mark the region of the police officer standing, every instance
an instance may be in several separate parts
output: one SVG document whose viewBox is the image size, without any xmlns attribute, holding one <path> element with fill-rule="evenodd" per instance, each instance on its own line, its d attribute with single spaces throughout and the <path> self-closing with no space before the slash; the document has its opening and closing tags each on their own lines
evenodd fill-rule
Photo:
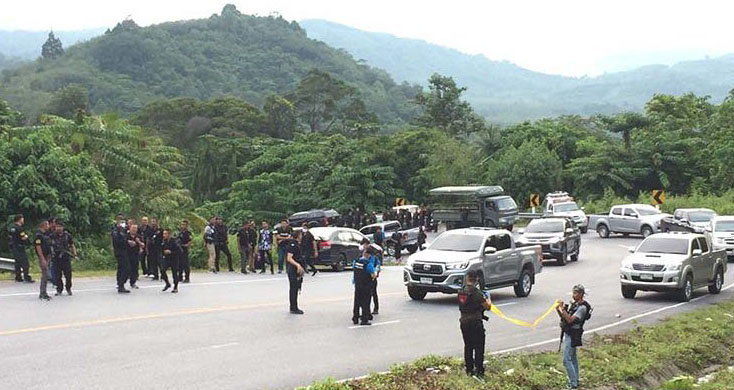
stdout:
<svg viewBox="0 0 734 390">
<path fill-rule="evenodd" d="M 138 263 L 143 256 L 145 248 L 145 245 L 141 233 L 140 235 L 138 225 L 133 224 L 129 226 L 127 237 L 127 256 L 130 266 L 129 265 L 130 275 L 130 286 L 134 289 L 138 289 L 137 283 L 138 277 Z"/>
<path fill-rule="evenodd" d="M 303 258 L 303 263 L 310 268 L 313 276 L 315 276 L 318 271 L 315 266 L 315 262 L 318 255 L 317 244 L 314 236 L 309 230 L 308 224 L 304 223 L 302 226 L 301 243 L 301 254 Z"/>
<path fill-rule="evenodd" d="M 481 379 L 484 375 L 485 331 L 482 321 L 484 317 L 484 310 L 491 310 L 491 302 L 488 296 L 485 296 L 477 285 L 479 278 L 478 271 L 471 270 L 466 274 L 464 286 L 459 292 L 458 297 L 460 314 L 460 327 L 464 343 L 465 370 L 468 375 L 475 375 Z"/>
<path fill-rule="evenodd" d="M 162 291 L 167 291 L 171 286 L 166 271 L 170 268 L 172 272 L 173 284 L 174 287 L 171 293 L 178 293 L 178 285 L 179 279 L 178 275 L 179 261 L 182 251 L 181 247 L 177 241 L 171 237 L 170 230 L 164 229 L 162 232 L 162 241 L 161 250 L 163 257 L 161 267 L 161 279 L 165 282 L 165 286 Z"/>
<path fill-rule="evenodd" d="M 190 268 L 189 251 L 192 241 L 192 234 L 189 229 L 189 220 L 183 220 L 181 224 L 178 236 L 178 240 L 182 250 L 180 262 L 180 266 L 178 270 L 178 279 L 183 283 L 190 283 Z"/>
<path fill-rule="evenodd" d="M 215 231 L 215 267 L 217 272 L 219 272 L 219 266 L 220 254 L 223 253 L 227 256 L 228 266 L 228 272 L 234 272 L 231 253 L 228 247 L 228 231 L 226 225 L 224 225 L 222 217 L 216 217 L 214 229 Z"/>
<path fill-rule="evenodd" d="M 142 239 L 144 244 L 148 236 L 150 228 L 149 221 L 147 216 L 143 216 L 141 219 L 141 223 L 138 229 L 138 234 Z M 147 264 L 147 254 L 145 250 L 144 250 L 139 257 L 140 266 L 141 266 L 142 275 L 150 275 Z"/>
<path fill-rule="evenodd" d="M 41 275 L 40 280 L 40 290 L 39 299 L 45 300 L 47 301 L 51 299 L 47 292 L 48 268 L 52 251 L 50 236 L 47 234 L 49 225 L 47 221 L 43 221 L 39 224 L 39 228 L 35 235 L 34 243 L 35 247 L 35 251 L 38 257 Z"/>
<path fill-rule="evenodd" d="M 279 244 L 285 249 L 286 255 L 286 267 L 289 283 L 289 292 L 290 314 L 305 314 L 298 306 L 298 295 L 302 287 L 305 264 L 302 259 L 300 246 L 301 232 L 299 231 L 294 234 L 292 238 L 285 239 Z"/>
<path fill-rule="evenodd" d="M 286 254 L 286 246 L 280 244 L 283 242 L 291 238 L 293 233 L 292 228 L 288 225 L 287 219 L 283 218 L 280 222 L 276 227 L 276 234 L 275 238 L 277 246 L 278 260 L 278 273 L 282 273 L 283 271 Z"/>
<path fill-rule="evenodd" d="M 371 317 L 370 308 L 370 304 L 373 282 L 374 278 L 376 277 L 375 268 L 376 261 L 373 248 L 368 246 L 363 253 L 361 257 L 353 262 L 353 281 L 355 289 L 352 321 L 355 325 L 359 322 L 360 325 L 371 325 L 370 321 Z"/>
<path fill-rule="evenodd" d="M 62 281 L 62 275 L 66 283 L 65 287 L 68 295 L 73 295 L 71 290 L 72 284 L 72 270 L 71 263 L 72 257 L 77 258 L 77 251 L 74 244 L 72 235 L 67 231 L 65 231 L 63 223 L 57 220 L 55 232 L 52 236 L 52 241 L 53 261 L 56 265 L 56 296 L 60 296 L 64 288 L 64 284 Z"/>
<path fill-rule="evenodd" d="M 15 282 L 23 282 L 32 283 L 33 281 L 29 273 L 29 263 L 26 251 L 26 247 L 30 246 L 29 238 L 23 228 L 24 222 L 24 216 L 21 214 L 17 214 L 14 218 L 13 224 L 9 228 L 9 235 L 8 239 L 10 249 L 15 260 Z"/>
<path fill-rule="evenodd" d="M 146 249 L 149 275 L 154 281 L 159 279 L 158 273 L 160 264 L 162 240 L 163 240 L 162 236 L 163 234 L 162 230 L 158 225 L 158 220 L 152 217 L 151 222 L 145 242 L 146 242 Z"/>
<path fill-rule="evenodd" d="M 115 228 L 111 234 L 114 255 L 117 262 L 117 273 L 116 277 L 117 281 L 117 289 L 118 293 L 130 293 L 130 290 L 125 289 L 125 284 L 129 278 L 130 274 L 130 264 L 127 256 L 128 252 L 127 232 L 123 221 L 118 220 L 118 222 Z"/>
</svg>

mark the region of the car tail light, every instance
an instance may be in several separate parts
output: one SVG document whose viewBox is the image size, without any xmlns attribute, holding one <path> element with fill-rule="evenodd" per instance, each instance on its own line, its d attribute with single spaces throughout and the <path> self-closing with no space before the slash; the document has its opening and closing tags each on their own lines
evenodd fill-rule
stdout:
<svg viewBox="0 0 734 390">
<path fill-rule="evenodd" d="M 319 250 L 326 250 L 331 248 L 331 242 L 329 241 L 320 241 L 319 243 L 318 241 L 318 246 Z"/>
</svg>

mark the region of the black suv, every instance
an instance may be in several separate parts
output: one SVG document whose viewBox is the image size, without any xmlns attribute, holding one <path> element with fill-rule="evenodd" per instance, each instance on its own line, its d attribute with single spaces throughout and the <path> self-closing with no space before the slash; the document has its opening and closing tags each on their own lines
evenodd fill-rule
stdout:
<svg viewBox="0 0 734 390">
<path fill-rule="evenodd" d="M 361 242 L 367 238 L 364 235 L 355 229 L 339 227 L 315 227 L 309 230 L 313 235 L 317 242 L 318 254 L 315 264 L 331 266 L 335 271 L 341 271 L 350 266 L 353 260 L 357 259 L 361 256 L 360 247 Z"/>
<path fill-rule="evenodd" d="M 317 227 L 332 226 L 336 225 L 337 220 L 340 215 L 336 210 L 330 209 L 314 209 L 295 213 L 288 218 L 288 224 L 292 227 L 299 227 L 306 223 L 310 227 Z"/>
<path fill-rule="evenodd" d="M 544 258 L 555 258 L 558 265 L 564 265 L 570 256 L 570 261 L 577 261 L 580 253 L 581 235 L 579 228 L 571 218 L 565 217 L 544 217 L 531 220 L 525 229 L 519 229 L 520 236 L 516 240 L 516 246 L 540 245 L 542 248 L 542 254 Z"/>
</svg>

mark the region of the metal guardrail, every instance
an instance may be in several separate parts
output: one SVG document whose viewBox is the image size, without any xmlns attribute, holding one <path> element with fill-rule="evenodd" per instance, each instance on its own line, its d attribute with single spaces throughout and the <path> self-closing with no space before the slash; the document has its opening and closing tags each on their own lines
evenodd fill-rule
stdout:
<svg viewBox="0 0 734 390">
<path fill-rule="evenodd" d="M 0 271 L 11 271 L 11 272 L 15 270 L 15 261 L 14 259 L 4 258 L 0 257 Z"/>
</svg>

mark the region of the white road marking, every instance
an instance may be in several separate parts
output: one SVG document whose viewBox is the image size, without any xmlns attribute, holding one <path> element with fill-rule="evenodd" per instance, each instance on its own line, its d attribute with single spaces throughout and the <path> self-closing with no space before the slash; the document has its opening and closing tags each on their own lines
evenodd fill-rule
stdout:
<svg viewBox="0 0 734 390">
<path fill-rule="evenodd" d="M 209 348 L 216 349 L 222 348 L 239 345 L 239 342 L 231 342 L 226 344 L 214 345 L 210 346 Z"/>
<path fill-rule="evenodd" d="M 369 328 L 371 327 L 385 325 L 398 323 L 401 321 L 399 320 L 393 320 L 391 321 L 382 322 L 376 323 L 372 323 L 372 325 L 370 326 L 364 326 L 358 325 L 347 327 L 350 329 L 365 328 Z"/>
</svg>

